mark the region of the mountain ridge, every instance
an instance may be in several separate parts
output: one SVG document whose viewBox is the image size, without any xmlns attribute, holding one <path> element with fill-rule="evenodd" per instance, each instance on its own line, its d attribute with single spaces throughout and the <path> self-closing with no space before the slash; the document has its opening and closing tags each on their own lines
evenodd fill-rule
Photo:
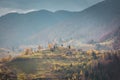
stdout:
<svg viewBox="0 0 120 80">
<path fill-rule="evenodd" d="M 90 41 L 91 40 L 100 41 L 100 39 L 105 33 L 107 34 L 118 27 L 120 25 L 119 20 L 120 22 L 120 14 L 119 16 L 120 11 L 119 10 L 120 6 L 118 5 L 119 1 L 117 0 L 114 3 L 114 0 L 105 0 L 107 1 L 100 2 L 80 12 L 78 11 L 79 12 L 64 11 L 64 10 L 53 12 L 45 10 L 31 12 L 26 14 L 11 13 L 0 17 L 0 33 L 1 31 L 0 37 L 1 35 L 0 43 L 2 47 L 5 46 L 14 46 L 25 45 L 47 43 L 52 41 L 55 39 L 59 40 L 60 39 L 69 39 L 73 38 L 78 40 L 81 42 L 85 43 Z M 32 36 L 32 40 L 31 38 Z"/>
</svg>

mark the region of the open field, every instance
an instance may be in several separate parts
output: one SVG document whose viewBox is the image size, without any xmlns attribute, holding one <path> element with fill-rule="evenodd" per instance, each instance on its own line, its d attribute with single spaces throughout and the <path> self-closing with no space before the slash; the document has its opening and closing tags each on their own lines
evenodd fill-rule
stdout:
<svg viewBox="0 0 120 80">
<path fill-rule="evenodd" d="M 74 49 L 62 49 L 58 48 L 53 51 L 47 50 L 45 50 L 26 55 L 23 53 L 19 56 L 15 58 L 10 61 L 6 62 L 3 66 L 6 66 L 9 70 L 10 68 L 9 72 L 15 72 L 16 74 L 17 80 L 39 80 L 43 79 L 48 80 L 85 80 L 119 80 L 120 68 L 120 51 L 98 51 L 94 50 L 84 51 L 78 51 Z M 1 72 L 2 74 L 2 70 L 1 68 Z M 4 80 L 6 79 L 1 79 Z"/>
</svg>

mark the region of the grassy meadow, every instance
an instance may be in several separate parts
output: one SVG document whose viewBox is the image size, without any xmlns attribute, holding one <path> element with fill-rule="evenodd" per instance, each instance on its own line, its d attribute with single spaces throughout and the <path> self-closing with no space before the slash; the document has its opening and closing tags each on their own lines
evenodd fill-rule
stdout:
<svg viewBox="0 0 120 80">
<path fill-rule="evenodd" d="M 120 52 L 119 50 L 113 51 L 103 51 L 91 50 L 85 51 L 74 49 L 59 47 L 58 47 L 53 50 L 49 49 L 36 51 L 36 52 L 27 51 L 23 52 L 19 56 L 12 58 L 10 56 L 1 60 L 0 71 L 0 80 L 119 80 L 120 78 L 119 76 L 120 72 Z"/>
</svg>

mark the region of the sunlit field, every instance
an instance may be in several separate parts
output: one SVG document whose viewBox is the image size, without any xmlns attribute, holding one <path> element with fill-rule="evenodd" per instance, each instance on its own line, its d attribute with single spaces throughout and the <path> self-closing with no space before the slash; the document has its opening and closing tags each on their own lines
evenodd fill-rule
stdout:
<svg viewBox="0 0 120 80">
<path fill-rule="evenodd" d="M 27 51 L 20 53 L 22 54 L 18 56 L 13 58 L 9 56 L 9 57 L 4 58 L 1 60 L 0 71 L 0 79 L 3 80 L 42 80 L 40 79 L 47 80 L 116 80 L 120 79 L 120 77 L 118 76 L 120 73 L 120 68 L 119 70 L 120 64 L 120 51 L 116 50 L 117 51 L 103 51 L 91 50 L 85 51 L 74 49 L 59 47 L 57 47 L 53 50 L 49 49 L 45 50 L 41 50 L 34 52 L 28 51 L 29 49 Z"/>
</svg>

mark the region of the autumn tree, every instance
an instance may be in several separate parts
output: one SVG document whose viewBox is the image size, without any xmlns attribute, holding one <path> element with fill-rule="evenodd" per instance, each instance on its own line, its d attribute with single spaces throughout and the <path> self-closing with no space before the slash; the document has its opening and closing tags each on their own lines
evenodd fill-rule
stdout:
<svg viewBox="0 0 120 80">
<path fill-rule="evenodd" d="M 33 54 L 33 52 L 32 48 L 26 48 L 24 52 L 25 52 L 25 55 L 29 55 Z"/>
</svg>

